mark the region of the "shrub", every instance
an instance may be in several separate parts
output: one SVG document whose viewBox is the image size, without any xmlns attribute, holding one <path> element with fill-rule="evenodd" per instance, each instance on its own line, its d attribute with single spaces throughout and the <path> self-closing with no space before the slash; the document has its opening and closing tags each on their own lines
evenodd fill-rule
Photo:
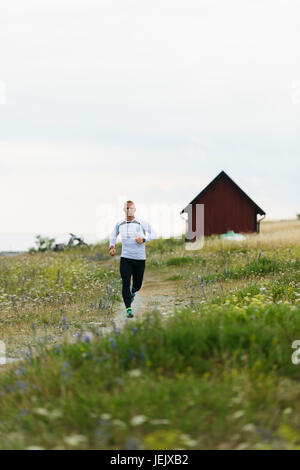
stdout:
<svg viewBox="0 0 300 470">
<path fill-rule="evenodd" d="M 36 238 L 36 242 L 37 248 L 32 247 L 29 250 L 30 253 L 38 251 L 43 252 L 54 249 L 53 248 L 55 243 L 55 238 L 42 237 L 41 235 L 37 235 Z"/>
</svg>

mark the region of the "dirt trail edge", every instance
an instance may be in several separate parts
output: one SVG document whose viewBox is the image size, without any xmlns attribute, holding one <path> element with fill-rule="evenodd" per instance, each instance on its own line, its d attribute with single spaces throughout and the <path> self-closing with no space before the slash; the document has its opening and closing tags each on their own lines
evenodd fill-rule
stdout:
<svg viewBox="0 0 300 470">
<path fill-rule="evenodd" d="M 103 321 L 89 322 L 83 325 L 83 334 L 92 335 L 97 331 L 97 335 L 104 335 L 108 334 L 115 329 L 122 329 L 126 323 L 133 324 L 147 314 L 149 314 L 155 310 L 165 317 L 175 314 L 175 307 L 182 306 L 183 302 L 178 296 L 178 281 L 169 281 L 164 279 L 164 275 L 158 271 L 148 270 L 146 268 L 142 287 L 136 294 L 135 298 L 132 304 L 132 308 L 134 316 L 133 318 L 127 318 L 125 306 L 123 300 L 115 305 L 107 326 L 103 326 Z M 0 370 L 3 371 L 11 363 L 26 360 L 24 353 L 17 357 L 7 357 L 4 363 L 0 361 Z M 113 260 L 106 261 L 102 266 L 108 266 L 118 270 L 120 256 L 115 256 Z M 76 337 L 67 334 L 65 338 L 67 342 L 72 343 L 77 341 Z M 48 347 L 53 348 L 61 342 L 50 344 Z M 6 367 L 2 367 L 4 364 Z"/>
<path fill-rule="evenodd" d="M 161 315 L 166 316 L 174 314 L 174 307 L 178 306 L 182 303 L 177 298 L 177 281 L 165 281 L 159 272 L 154 273 L 146 270 L 144 277 L 143 284 L 140 290 L 136 293 L 135 298 L 132 304 L 133 318 L 126 318 L 126 310 L 123 301 L 119 302 L 115 309 L 115 312 L 112 319 L 112 326 L 102 328 L 103 333 L 109 332 L 116 328 L 120 329 L 127 323 L 133 324 L 137 320 L 139 320 L 147 314 L 155 310 L 159 311 Z"/>
</svg>

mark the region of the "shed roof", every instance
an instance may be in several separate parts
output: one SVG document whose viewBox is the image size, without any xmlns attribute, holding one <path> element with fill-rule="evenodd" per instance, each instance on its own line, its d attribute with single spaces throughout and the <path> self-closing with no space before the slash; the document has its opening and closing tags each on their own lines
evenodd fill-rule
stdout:
<svg viewBox="0 0 300 470">
<path fill-rule="evenodd" d="M 219 179 L 224 176 L 224 177 L 228 179 L 233 186 L 237 188 L 244 197 L 253 205 L 254 205 L 257 211 L 260 215 L 265 215 L 265 212 L 247 195 L 231 178 L 227 175 L 225 171 L 222 170 L 202 191 L 188 204 L 192 204 L 201 196 Z M 184 212 L 187 206 L 179 213 L 181 214 Z"/>
</svg>

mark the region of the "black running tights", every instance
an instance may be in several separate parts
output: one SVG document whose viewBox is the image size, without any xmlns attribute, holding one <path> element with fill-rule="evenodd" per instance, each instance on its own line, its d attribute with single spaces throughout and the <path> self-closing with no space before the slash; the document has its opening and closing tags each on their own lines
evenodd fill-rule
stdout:
<svg viewBox="0 0 300 470">
<path fill-rule="evenodd" d="M 141 288 L 142 284 L 145 267 L 145 260 L 132 259 L 123 257 L 120 257 L 120 272 L 122 279 L 122 295 L 126 308 L 130 307 L 131 303 L 130 285 L 131 277 L 133 277 L 133 282 L 132 291 L 133 293 L 137 291 Z"/>
</svg>

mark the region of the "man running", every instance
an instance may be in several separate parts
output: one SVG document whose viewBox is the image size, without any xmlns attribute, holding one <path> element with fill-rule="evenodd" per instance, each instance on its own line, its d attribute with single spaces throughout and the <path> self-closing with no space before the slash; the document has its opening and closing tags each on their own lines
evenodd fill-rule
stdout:
<svg viewBox="0 0 300 470">
<path fill-rule="evenodd" d="M 111 234 L 109 242 L 110 244 L 109 252 L 111 256 L 115 256 L 115 246 L 117 237 L 120 233 L 122 241 L 122 250 L 120 260 L 120 272 L 122 279 L 122 295 L 126 310 L 127 318 L 133 317 L 131 305 L 134 299 L 136 292 L 141 288 L 142 284 L 145 267 L 146 254 L 145 249 L 145 242 L 153 240 L 157 237 L 155 232 L 148 222 L 140 218 L 135 218 L 134 214 L 136 210 L 134 202 L 129 200 L 124 205 L 125 218 L 117 222 Z M 132 275 L 133 282 L 131 287 L 130 285 Z"/>
</svg>

